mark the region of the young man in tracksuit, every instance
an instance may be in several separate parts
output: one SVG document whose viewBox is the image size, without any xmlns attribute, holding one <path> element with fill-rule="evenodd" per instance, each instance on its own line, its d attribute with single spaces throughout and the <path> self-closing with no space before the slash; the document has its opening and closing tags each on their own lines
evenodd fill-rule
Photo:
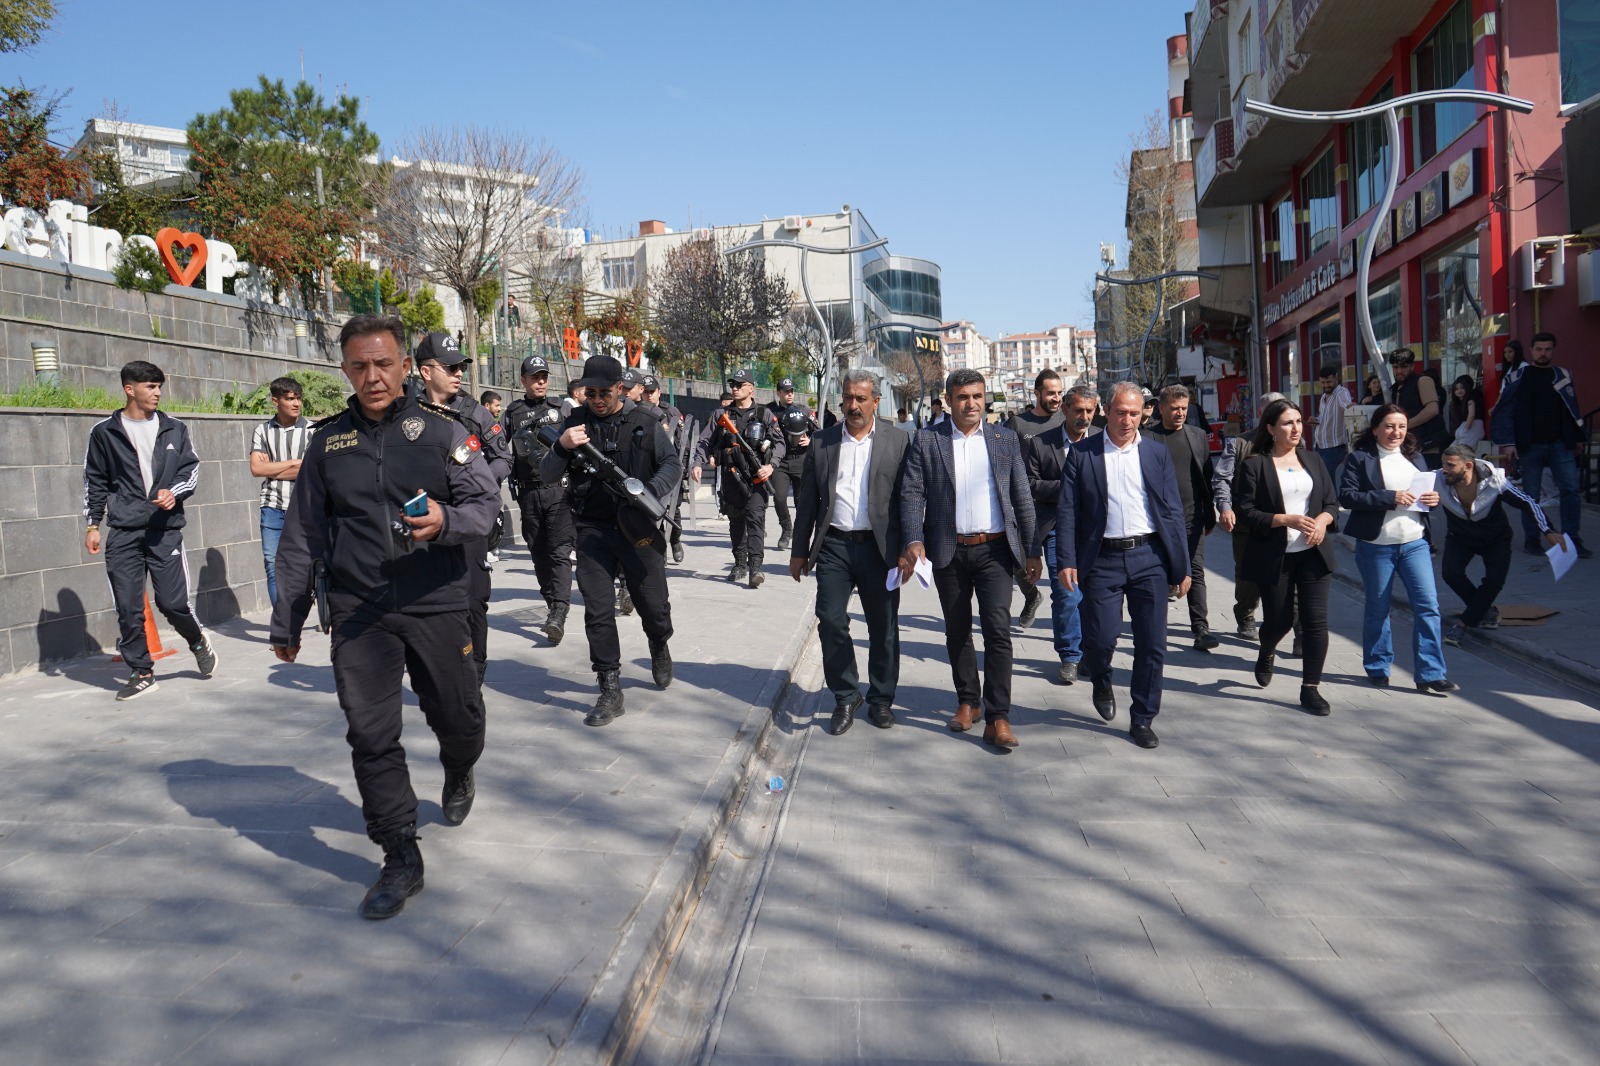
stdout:
<svg viewBox="0 0 1600 1066">
<path fill-rule="evenodd" d="M 156 607 L 193 652 L 201 675 L 211 677 L 218 659 L 192 611 L 182 532 L 185 520 L 182 502 L 196 490 L 199 462 L 184 423 L 158 410 L 165 373 L 152 363 L 135 360 L 121 367 L 121 379 L 127 403 L 124 409 L 95 425 L 90 431 L 84 462 L 86 534 L 84 544 L 89 554 L 98 554 L 103 546 L 119 627 L 118 650 L 133 673 L 117 694 L 118 701 L 132 700 L 157 688 L 144 625 L 144 591 L 148 574 Z"/>
</svg>

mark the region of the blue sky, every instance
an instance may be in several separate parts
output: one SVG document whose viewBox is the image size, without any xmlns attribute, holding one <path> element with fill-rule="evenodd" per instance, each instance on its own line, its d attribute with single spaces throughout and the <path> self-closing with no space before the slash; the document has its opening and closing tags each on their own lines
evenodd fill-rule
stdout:
<svg viewBox="0 0 1600 1066">
<path fill-rule="evenodd" d="M 590 221 L 613 235 L 653 217 L 677 228 L 859 207 L 897 253 L 933 259 L 942 266 L 945 317 L 972 319 L 988 336 L 1091 321 L 1086 291 L 1102 240 L 1122 241 L 1123 198 L 1113 172 L 1142 116 L 1166 105 L 1165 37 L 1184 31 L 1185 0 L 947 3 L 942 0 L 835 3 L 541 3 L 468 0 L 426 4 L 283 0 L 237 5 L 118 0 L 57 0 L 59 14 L 48 40 L 28 55 L 0 57 L 0 80 L 69 91 L 59 132 L 69 141 L 112 100 L 131 121 L 183 127 L 196 113 L 223 107 L 230 88 L 254 84 L 257 74 L 296 80 L 303 50 L 307 81 L 368 100 L 365 120 L 389 144 L 415 125 L 467 123 L 520 129 L 549 140 L 585 169 Z"/>
</svg>

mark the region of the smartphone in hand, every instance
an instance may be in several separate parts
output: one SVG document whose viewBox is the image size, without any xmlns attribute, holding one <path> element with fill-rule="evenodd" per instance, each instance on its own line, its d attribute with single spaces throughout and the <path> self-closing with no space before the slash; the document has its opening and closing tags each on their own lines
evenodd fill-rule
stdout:
<svg viewBox="0 0 1600 1066">
<path fill-rule="evenodd" d="M 419 491 L 417 495 L 404 503 L 403 510 L 406 515 L 413 518 L 425 517 L 428 512 L 428 496 L 426 491 Z"/>
</svg>

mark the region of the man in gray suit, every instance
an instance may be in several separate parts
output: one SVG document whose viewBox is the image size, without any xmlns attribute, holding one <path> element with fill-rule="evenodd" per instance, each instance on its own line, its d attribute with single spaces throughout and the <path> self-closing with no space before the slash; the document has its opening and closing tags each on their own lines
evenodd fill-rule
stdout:
<svg viewBox="0 0 1600 1066">
<path fill-rule="evenodd" d="M 1038 581 L 1043 559 L 1026 555 L 1036 545 L 1034 505 L 1017 435 L 1010 430 L 983 420 L 987 401 L 983 375 L 967 368 L 949 374 L 945 388 L 951 416 L 919 432 L 905 461 L 900 494 L 901 524 L 906 547 L 899 561 L 902 582 L 910 578 L 916 563 L 925 557 L 930 562 L 943 611 L 947 649 L 959 706 L 948 727 L 955 732 L 970 730 L 980 715 L 985 719 L 984 742 L 1003 749 L 1019 745 L 1009 726 L 1012 661 L 1010 606 L 1014 571 L 1023 566 L 1029 582 Z M 972 600 L 976 596 L 985 649 L 980 707 L 979 674 L 972 636 Z"/>
<path fill-rule="evenodd" d="M 829 731 L 837 736 L 849 729 L 862 702 L 849 623 L 850 592 L 858 592 L 869 633 L 867 715 L 875 726 L 886 729 L 894 724 L 893 704 L 899 667 L 898 624 L 899 591 L 884 588 L 890 561 L 898 558 L 900 518 L 893 502 L 903 458 L 911 443 L 908 435 L 874 418 L 881 397 L 877 376 L 863 370 L 851 370 L 842 377 L 844 419 L 812 436 L 798 489 L 790 574 L 797 581 L 814 568 L 817 583 L 816 612 L 826 682 L 836 701 Z"/>
</svg>

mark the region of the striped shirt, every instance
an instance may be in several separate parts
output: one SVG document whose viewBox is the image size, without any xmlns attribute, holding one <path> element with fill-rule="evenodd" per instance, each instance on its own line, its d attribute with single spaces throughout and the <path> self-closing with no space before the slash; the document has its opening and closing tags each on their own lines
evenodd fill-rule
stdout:
<svg viewBox="0 0 1600 1066">
<path fill-rule="evenodd" d="M 1349 432 L 1344 413 L 1352 404 L 1351 395 L 1343 385 L 1336 385 L 1330 393 L 1320 395 L 1318 399 L 1317 421 L 1313 435 L 1313 448 L 1319 450 L 1346 446 L 1349 442 Z"/>
<path fill-rule="evenodd" d="M 249 452 L 265 454 L 270 462 L 282 462 L 302 459 L 305 455 L 311 434 L 310 422 L 302 416 L 292 427 L 282 426 L 274 416 L 256 427 Z M 259 504 L 264 508 L 286 510 L 292 495 L 294 480 L 263 479 Z"/>
</svg>

